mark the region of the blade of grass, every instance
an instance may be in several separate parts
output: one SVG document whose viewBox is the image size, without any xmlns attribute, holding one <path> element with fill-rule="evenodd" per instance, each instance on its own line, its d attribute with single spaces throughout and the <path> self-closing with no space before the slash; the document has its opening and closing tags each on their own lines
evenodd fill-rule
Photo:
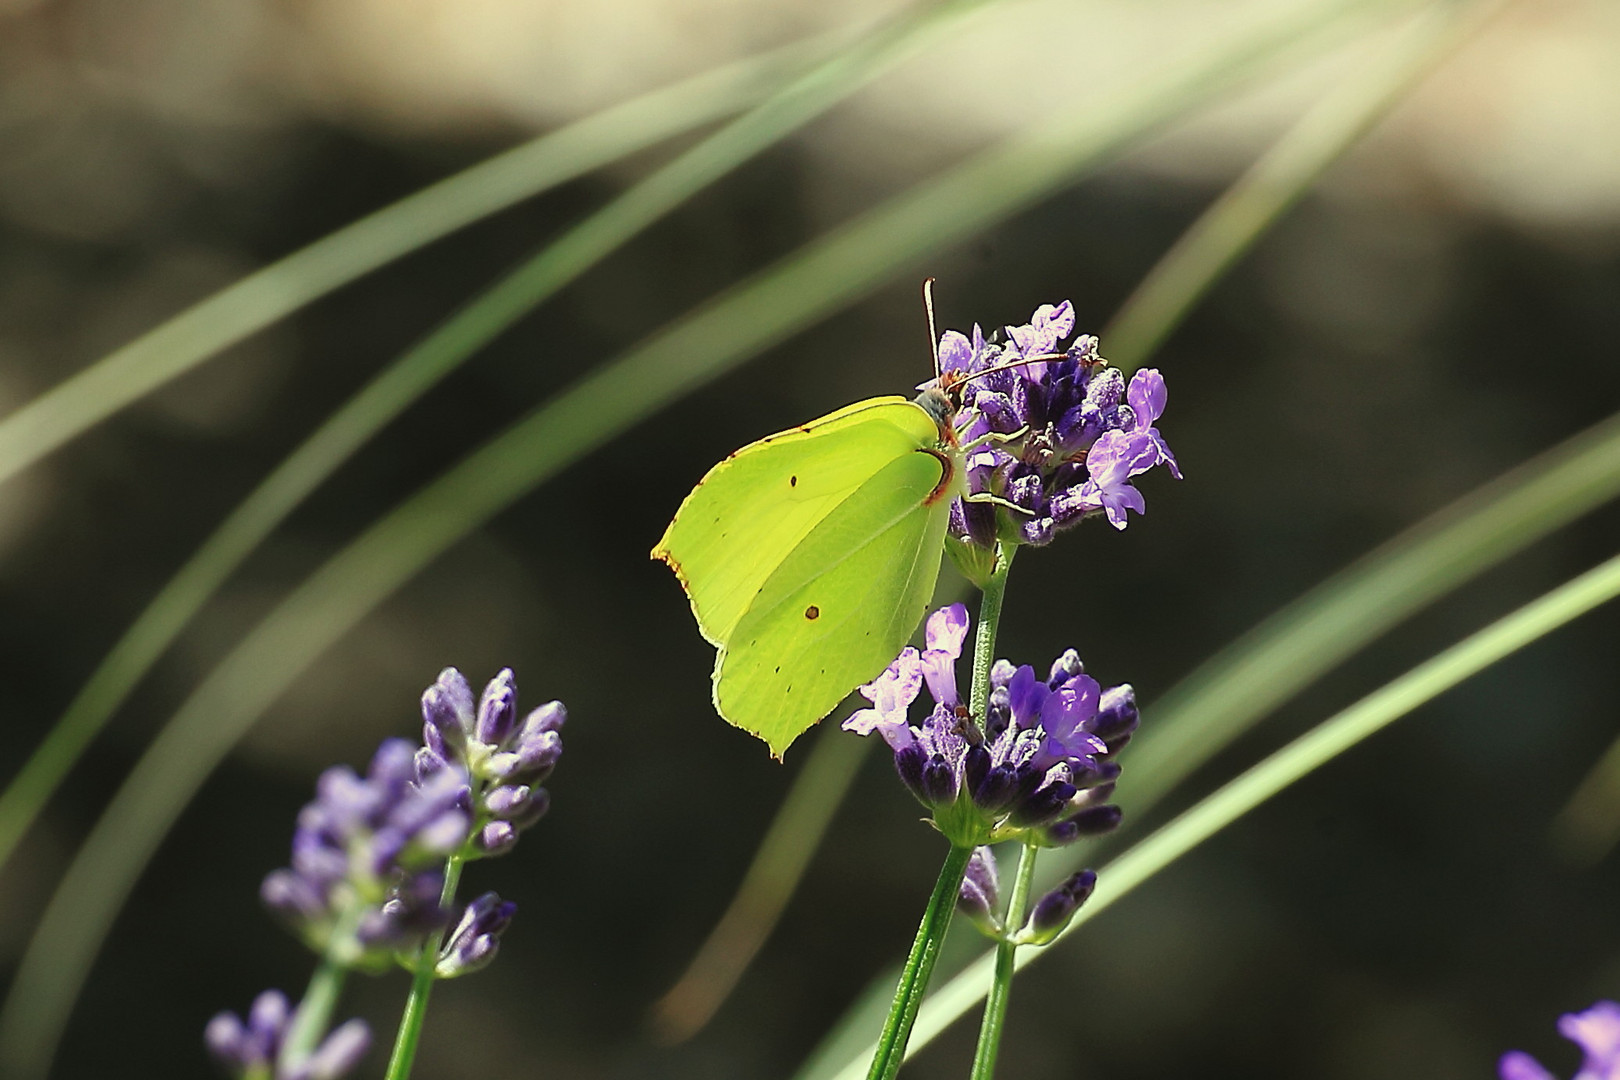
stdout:
<svg viewBox="0 0 1620 1080">
<path fill-rule="evenodd" d="M 833 725 L 825 725 L 771 824 L 729 906 L 678 981 L 654 1006 L 649 1021 L 654 1039 L 665 1046 L 683 1042 L 707 1024 L 764 943 L 798 885 L 827 828 L 866 756 L 867 741 L 851 738 Z"/>
<path fill-rule="evenodd" d="M 1110 99 L 1056 117 L 899 196 L 744 283 L 546 403 L 368 529 L 324 564 L 246 636 L 183 703 L 114 796 L 59 885 L 26 951 L 0 1016 L 0 1064 L 21 1080 L 44 1075 L 73 1003 L 114 917 L 153 851 L 197 788 L 240 736 L 300 671 L 386 597 L 451 545 L 533 487 L 672 400 L 828 314 L 903 267 L 1030 204 L 1259 70 L 1301 39 L 1324 45 L 1323 16 L 1356 10 L 1361 4 L 1341 1 L 1321 6 L 1303 6 L 1169 62 L 1139 85 L 1117 89 Z"/>
<path fill-rule="evenodd" d="M 1100 870 L 1096 890 L 1060 938 L 1067 937 L 1131 891 L 1237 819 L 1371 735 L 1506 656 L 1620 594 L 1620 555 L 1615 557 L 1484 628 L 1345 709 L 1249 769 L 1134 846 Z M 914 1054 L 985 997 L 993 974 L 993 954 L 986 954 L 942 987 L 923 1004 L 907 1055 Z M 837 1080 L 859 1080 L 875 1047 L 868 1044 L 849 1057 Z M 1019 970 L 1046 954 L 1046 948 L 1022 950 L 1016 962 Z"/>
<path fill-rule="evenodd" d="M 1603 859 L 1620 839 L 1620 739 L 1616 739 L 1583 778 L 1552 823 L 1550 839 L 1558 853 L 1571 864 L 1582 866 L 1594 865 Z"/>
<path fill-rule="evenodd" d="M 1152 803 L 1279 704 L 1406 617 L 1537 540 L 1620 495 L 1620 418 L 1619 414 L 1579 434 L 1473 492 L 1386 543 L 1293 602 L 1220 651 L 1172 688 L 1153 708 L 1154 728 L 1133 748 L 1131 805 L 1140 808 Z"/>
<path fill-rule="evenodd" d="M 951 17 L 975 8 L 981 0 L 970 0 L 927 10 L 860 41 L 798 79 L 632 187 L 518 267 L 382 371 L 301 444 L 240 504 L 151 602 L 96 669 L 44 741 L 0 797 L 0 864 L 4 863 L 18 841 L 93 738 L 182 629 L 225 580 L 299 503 L 379 430 L 488 341 L 681 202 L 953 26 Z"/>
<path fill-rule="evenodd" d="M 1112 362 L 1127 372 L 1140 365 L 1167 337 L 1204 294 L 1311 185 L 1328 166 L 1352 146 L 1419 81 L 1477 31 L 1484 20 L 1504 5 L 1479 5 L 1464 18 L 1453 18 L 1452 12 L 1435 6 L 1419 12 L 1393 46 L 1384 49 L 1349 83 L 1311 109 L 1271 149 L 1210 207 L 1162 258 L 1101 334 Z M 708 943 L 701 955 L 704 979 L 691 972 L 655 1007 L 657 1020 L 667 1026 L 672 1009 L 692 1018 L 683 1027 L 665 1028 L 666 1038 L 685 1037 L 706 1021 L 723 998 L 710 987 L 731 987 L 775 923 L 774 918 L 756 923 L 756 936 L 743 946 L 734 940 L 732 912 L 727 910 L 726 927 L 733 968 L 722 973 Z M 800 794 L 801 776 L 789 795 L 791 804 L 825 822 L 832 818 L 831 808 Z M 745 883 L 734 900 L 732 910 L 764 911 Z M 778 913 L 791 894 L 771 882 L 779 899 Z M 829 789 L 820 800 L 843 797 Z M 682 991 L 692 993 L 694 1001 L 684 1000 Z M 709 942 L 721 937 L 718 927 Z"/>
<path fill-rule="evenodd" d="M 830 53 L 849 34 L 842 32 L 818 37 L 733 63 L 635 98 L 531 140 L 399 200 L 268 265 L 176 315 L 0 419 L 0 482 L 20 471 L 141 396 L 302 307 L 376 269 L 476 221 L 631 154 L 751 106 Z"/>
<path fill-rule="evenodd" d="M 1501 2 L 1485 4 L 1438 3 L 1418 13 L 1396 42 L 1383 49 L 1350 79 L 1315 105 L 1205 211 L 1144 278 L 1102 332 L 1101 339 L 1112 362 L 1129 373 L 1160 346 L 1218 278 L 1250 249 L 1255 241 L 1313 185 L 1325 169 L 1352 147 L 1421 81 L 1507 5 Z"/>
</svg>

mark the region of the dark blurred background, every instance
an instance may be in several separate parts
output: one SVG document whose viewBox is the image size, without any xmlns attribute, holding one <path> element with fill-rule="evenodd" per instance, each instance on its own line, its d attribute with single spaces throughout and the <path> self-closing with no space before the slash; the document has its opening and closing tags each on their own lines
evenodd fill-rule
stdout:
<svg viewBox="0 0 1620 1080">
<path fill-rule="evenodd" d="M 1082 329 L 1098 329 L 1154 261 L 1282 124 L 1355 62 L 1351 53 L 1244 98 L 889 286 L 629 432 L 458 545 L 317 663 L 215 776 L 162 848 L 100 957 L 57 1062 L 57 1076 L 210 1076 L 199 1039 L 206 1018 L 271 986 L 299 990 L 312 961 L 258 906 L 258 880 L 286 860 L 293 817 L 327 763 L 364 761 L 380 737 L 415 733 L 417 694 L 448 663 L 480 682 L 509 664 L 529 705 L 559 696 L 572 712 L 551 815 L 509 858 L 475 866 L 469 889 L 497 888 L 522 908 L 494 968 L 436 992 L 417 1076 L 786 1077 L 872 976 L 902 956 L 944 849 L 873 753 L 777 933 L 712 1026 L 678 1049 L 655 1048 L 642 1022 L 721 912 L 804 754 L 780 764 L 709 710 L 707 648 L 671 575 L 646 556 L 680 498 L 710 464 L 741 443 L 867 395 L 905 391 L 928 372 L 916 278 L 935 274 L 941 328 L 1023 322 L 1038 303 L 1073 299 Z M 1419 91 L 1258 246 L 1154 358 L 1171 388 L 1164 430 L 1188 478 L 1147 477 L 1148 514 L 1120 535 L 1096 522 L 1021 558 L 1009 592 L 1001 653 L 1038 664 L 1072 644 L 1104 682 L 1131 681 L 1148 703 L 1214 650 L 1361 553 L 1512 465 L 1610 414 L 1620 396 L 1620 23 L 1610 5 L 1524 4 Z M 1008 1077 L 1488 1078 L 1502 1049 L 1526 1047 L 1567 1075 L 1576 1056 L 1553 1032 L 1556 1014 L 1620 993 L 1620 868 L 1561 859 L 1548 839 L 1551 819 L 1616 731 L 1618 612 L 1600 609 L 1429 705 L 1229 829 L 1062 945 L 1018 981 L 1001 1072 Z M 692 70 L 849 19 L 861 6 L 395 1 L 0 0 L 0 403 L 9 409 L 239 275 L 529 134 Z M 11 970 L 68 857 L 160 722 L 246 628 L 337 546 L 530 406 L 728 284 L 1074 92 L 1128 74 L 1165 33 L 1188 37 L 1272 6 L 1184 2 L 1011 5 L 986 27 L 911 65 L 699 197 L 505 335 L 388 430 L 303 507 L 205 612 L 92 752 L 0 878 L 0 967 Z M 15 771 L 119 632 L 249 488 L 370 375 L 510 265 L 664 158 L 666 148 L 513 209 L 347 288 L 142 401 L 5 486 L 0 498 L 0 776 Z M 1620 517 L 1611 507 L 1552 537 L 1414 619 L 1287 706 L 1141 822 L 1152 825 L 1298 732 L 1481 625 L 1613 553 Z M 352 980 L 351 1002 L 388 1040 L 407 986 L 401 976 Z M 921 1080 L 965 1075 L 977 1021 L 963 1022 L 907 1070 Z"/>
</svg>

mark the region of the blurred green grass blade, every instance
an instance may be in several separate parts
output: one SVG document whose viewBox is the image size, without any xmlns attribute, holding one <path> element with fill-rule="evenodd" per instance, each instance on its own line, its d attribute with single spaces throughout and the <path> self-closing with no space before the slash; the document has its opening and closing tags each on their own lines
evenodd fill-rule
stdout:
<svg viewBox="0 0 1620 1080">
<path fill-rule="evenodd" d="M 1315 105 L 1202 214 L 1150 271 L 1099 336 L 1112 363 L 1128 373 L 1156 351 L 1220 276 L 1249 250 L 1255 241 L 1312 186 L 1321 173 L 1358 141 L 1420 81 L 1507 5 L 1498 4 L 1435 4 L 1417 13 L 1396 42 L 1383 49 L 1350 79 Z"/>
<path fill-rule="evenodd" d="M 839 35 L 827 35 L 737 62 L 640 96 L 515 147 L 395 202 L 261 269 L 178 314 L 80 372 L 0 420 L 0 477 L 3 481 L 143 395 L 274 322 L 371 271 L 511 205 L 670 138 L 749 107 L 831 52 Z"/>
<path fill-rule="evenodd" d="M 1401 534 L 1294 601 L 1201 664 L 1148 711 L 1151 722 L 1132 751 L 1131 806 L 1138 811 L 1159 798 L 1262 717 L 1350 655 L 1424 606 L 1545 536 L 1620 495 L 1620 418 L 1619 414 L 1579 434 L 1482 487 Z"/>
<path fill-rule="evenodd" d="M 794 779 L 729 906 L 678 981 L 655 1005 L 648 1020 L 655 1040 L 667 1046 L 685 1041 L 708 1023 L 760 949 L 798 885 L 866 755 L 869 740 L 855 739 L 832 724 L 824 725 L 805 764 Z"/>
<path fill-rule="evenodd" d="M 390 513 L 326 562 L 247 635 L 185 701 L 126 779 L 69 867 L 28 947 L 0 1015 L 0 1066 L 21 1080 L 43 1076 L 93 958 L 144 865 L 198 787 L 250 725 L 304 668 L 398 587 L 462 537 L 531 489 L 676 398 L 825 316 L 916 260 L 1029 205 L 1257 71 L 1332 15 L 1362 6 L 1343 2 L 1304 6 L 1169 62 L 1138 85 L 1118 87 L 1110 101 L 1043 118 L 1034 128 L 897 197 L 732 290 L 549 401 Z"/>
<path fill-rule="evenodd" d="M 1574 865 L 1589 866 L 1600 862 L 1620 840 L 1620 738 L 1616 738 L 1578 785 L 1553 822 L 1550 838 L 1559 855 Z"/>
<path fill-rule="evenodd" d="M 966 0 L 894 22 L 778 90 L 776 94 L 642 180 L 563 235 L 467 305 L 368 383 L 276 468 L 220 526 L 134 622 L 81 689 L 45 740 L 0 798 L 0 865 L 93 738 L 196 612 L 234 570 L 301 501 L 373 435 L 483 345 L 678 204 L 932 40 L 955 23 L 949 16 L 973 9 L 982 0 Z"/>
<path fill-rule="evenodd" d="M 1506 656 L 1620 594 L 1620 555 L 1615 557 L 1492 624 L 1350 706 L 1254 766 L 1140 842 L 1099 871 L 1097 889 L 1062 936 L 1067 937 L 1145 881 L 1242 816 L 1372 734 Z M 923 1002 L 907 1057 L 920 1049 L 981 1001 L 990 987 L 994 954 L 985 954 Z M 875 1047 L 869 1043 L 850 1057 L 837 1080 L 859 1080 Z M 1020 969 L 1046 954 L 1045 948 L 1021 950 L 1017 960 Z"/>
</svg>

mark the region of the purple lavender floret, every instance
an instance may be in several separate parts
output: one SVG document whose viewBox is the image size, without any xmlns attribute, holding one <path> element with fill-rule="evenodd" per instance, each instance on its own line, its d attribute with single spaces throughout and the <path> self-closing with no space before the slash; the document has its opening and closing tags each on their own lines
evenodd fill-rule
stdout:
<svg viewBox="0 0 1620 1080">
<path fill-rule="evenodd" d="M 334 1080 L 354 1070 L 370 1046 L 370 1030 L 364 1022 L 355 1018 L 333 1029 L 312 1052 L 290 1061 L 283 1044 L 295 1018 L 285 994 L 271 989 L 257 996 L 245 1020 L 226 1010 L 211 1018 L 203 1035 L 211 1056 L 231 1076 L 268 1080 Z"/>
<path fill-rule="evenodd" d="M 1167 404 L 1164 380 L 1156 369 L 1138 370 L 1129 381 L 1099 355 L 1097 338 L 1084 334 L 1063 348 L 1076 326 L 1072 303 L 1037 307 L 1028 324 L 1007 327 L 988 338 L 976 324 L 970 337 L 952 329 L 941 336 L 937 353 L 941 378 L 924 386 L 960 387 L 962 407 L 957 420 L 958 439 L 969 450 L 967 464 L 969 495 L 993 497 L 997 502 L 958 499 L 951 509 L 951 535 L 967 548 L 990 549 L 998 539 L 1034 545 L 1046 545 L 1061 531 L 1090 516 L 1103 515 L 1116 529 L 1126 528 L 1128 511 L 1143 513 L 1146 506 L 1132 479 L 1162 463 L 1179 479 L 1179 465 L 1155 424 Z M 953 545 L 953 552 L 972 578 L 977 555 Z"/>
<path fill-rule="evenodd" d="M 1042 896 L 1035 906 L 1020 940 L 1024 944 L 1045 945 L 1056 939 L 1068 926 L 1074 915 L 1090 896 L 1095 887 L 1097 875 L 1088 869 L 1073 874 Z"/>
<path fill-rule="evenodd" d="M 955 672 L 970 625 L 965 606 L 958 604 L 933 612 L 926 622 L 924 652 L 908 647 L 876 680 L 858 689 L 872 706 L 854 713 L 842 726 L 861 735 L 879 733 L 890 747 L 902 782 L 933 814 L 933 823 L 957 846 L 976 846 L 1013 837 L 1049 847 L 1115 828 L 1121 818 L 1118 809 L 1107 802 L 1120 771 L 1112 756 L 1126 743 L 1137 722 L 1133 691 L 1127 684 L 1104 690 L 1084 669 L 1072 650 L 1059 657 L 1044 680 L 1032 668 L 999 661 L 992 670 L 988 716 L 975 718 L 960 697 Z M 910 725 L 908 710 L 926 684 L 935 707 L 919 728 Z"/>
<path fill-rule="evenodd" d="M 438 978 L 451 978 L 471 973 L 489 965 L 498 951 L 500 937 L 511 923 L 516 911 L 516 904 L 502 899 L 491 891 L 482 895 L 468 905 L 441 948 L 434 972 Z"/>
<path fill-rule="evenodd" d="M 975 849 L 969 861 L 958 893 L 957 910 L 988 936 L 998 938 L 1002 930 L 999 914 L 999 877 L 996 857 L 989 846 L 980 846 Z"/>
<path fill-rule="evenodd" d="M 454 667 L 445 669 L 422 696 L 424 747 L 416 753 L 416 773 L 424 782 L 448 768 L 462 771 L 471 778 L 466 807 L 474 813 L 474 851 L 481 855 L 497 855 L 511 849 L 521 831 L 537 822 L 549 807 L 549 793 L 541 785 L 553 771 L 562 751 L 560 730 L 566 720 L 566 708 L 556 700 L 530 711 L 519 723 L 515 682 L 511 669 L 503 669 L 486 687 L 476 702 L 466 678 Z"/>
<path fill-rule="evenodd" d="M 1584 1062 L 1573 1080 L 1620 1080 L 1620 1004 L 1603 999 L 1583 1012 L 1566 1014 L 1560 1017 L 1558 1027 L 1560 1033 L 1581 1048 Z M 1500 1080 L 1555 1080 L 1553 1075 L 1532 1057 L 1522 1051 L 1509 1051 L 1499 1061 Z"/>
<path fill-rule="evenodd" d="M 473 821 L 466 808 L 467 775 L 454 769 L 418 781 L 410 744 L 393 738 L 381 744 L 363 778 L 344 765 L 326 770 L 316 784 L 316 799 L 301 809 L 293 839 L 291 865 L 266 876 L 260 897 L 289 923 L 312 948 L 349 966 L 375 968 L 388 965 L 395 949 L 404 948 L 445 921 L 436 901 L 444 859 L 466 844 Z"/>
</svg>

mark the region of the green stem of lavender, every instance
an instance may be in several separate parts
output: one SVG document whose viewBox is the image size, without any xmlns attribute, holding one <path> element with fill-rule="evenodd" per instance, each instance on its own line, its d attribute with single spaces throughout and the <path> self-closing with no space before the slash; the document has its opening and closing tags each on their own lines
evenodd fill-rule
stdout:
<svg viewBox="0 0 1620 1080">
<path fill-rule="evenodd" d="M 1015 956 L 1017 945 L 1014 938 L 1021 928 L 1039 849 L 1035 845 L 1026 843 L 1022 848 L 1015 881 L 1005 914 L 1004 924 L 1006 936 L 997 945 L 994 973 L 986 1003 L 979 1040 L 970 1075 L 970 1080 L 989 1080 L 993 1075 L 1016 967 Z"/>
<path fill-rule="evenodd" d="M 892 1080 L 902 1064 L 910 1033 L 955 909 L 960 886 L 973 848 L 953 846 L 943 865 L 906 961 L 868 1073 L 868 1080 Z M 975 646 L 970 705 L 975 716 L 983 717 L 988 703 L 989 681 L 1006 582 L 1016 546 L 999 544 L 995 567 L 983 588 Z"/>
<path fill-rule="evenodd" d="M 892 1080 L 903 1062 L 910 1033 L 956 905 L 957 895 L 973 848 L 953 846 L 942 867 L 896 989 L 895 997 L 878 1043 L 868 1075 L 868 1080 Z"/>
<path fill-rule="evenodd" d="M 995 645 L 1007 579 L 1017 546 L 1013 544 L 998 543 L 995 567 L 983 587 L 976 637 L 969 705 L 973 716 L 982 722 L 986 714 L 990 689 L 989 678 L 995 655 Z"/>
<path fill-rule="evenodd" d="M 331 944 L 322 955 L 293 1017 L 292 1024 L 279 1053 L 280 1063 L 290 1066 L 298 1064 L 314 1050 L 330 1026 L 330 1021 L 348 972 L 348 966 L 336 959 L 335 950 L 349 940 L 366 906 L 357 901 L 348 905 L 336 920 L 329 938 Z"/>
<path fill-rule="evenodd" d="M 410 995 L 407 1000 L 384 1080 L 407 1080 L 412 1068 L 425 1018 L 428 1001 L 435 978 L 435 968 L 445 931 L 441 929 L 430 934 L 418 954 Z M 451 910 L 466 856 L 458 852 L 447 861 L 440 901 L 441 908 Z"/>
</svg>

